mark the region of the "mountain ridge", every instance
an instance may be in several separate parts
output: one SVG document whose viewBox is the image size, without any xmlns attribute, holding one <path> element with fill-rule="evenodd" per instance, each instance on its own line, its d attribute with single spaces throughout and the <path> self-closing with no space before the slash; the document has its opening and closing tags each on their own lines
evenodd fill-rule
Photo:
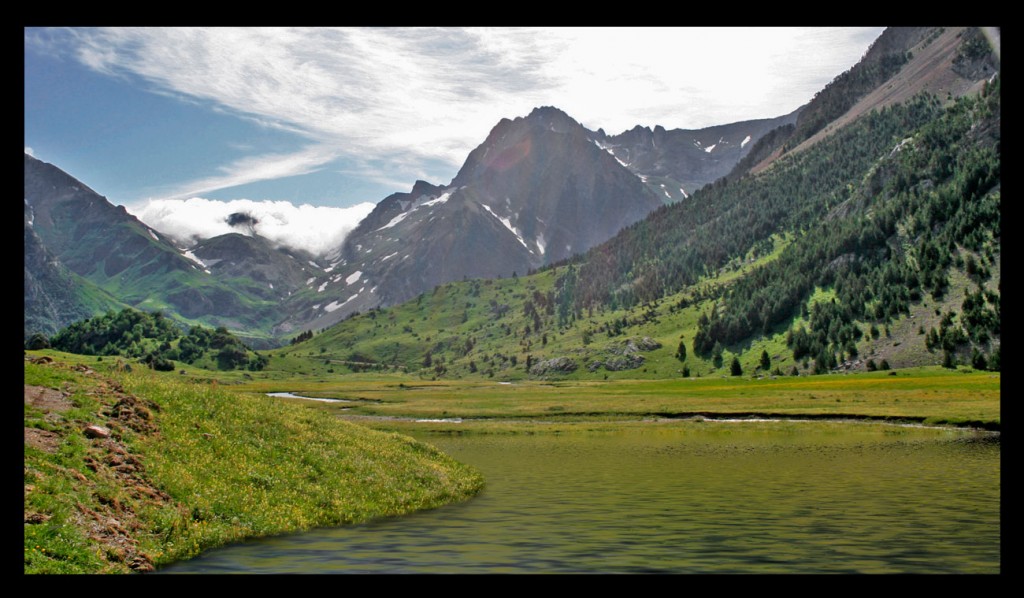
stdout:
<svg viewBox="0 0 1024 598">
<path fill-rule="evenodd" d="M 26 154 L 26 204 L 36 229 L 56 231 L 55 216 L 72 234 L 51 235 L 59 249 L 52 257 L 125 303 L 148 309 L 168 309 L 187 320 L 205 317 L 207 325 L 225 325 L 260 337 L 281 339 L 299 330 L 322 329 L 355 314 L 421 296 L 439 284 L 471 278 L 510 277 L 568 262 L 624 230 L 650 228 L 647 219 L 680 202 L 692 202 L 697 191 L 729 182 L 701 183 L 688 157 L 703 158 L 714 178 L 790 137 L 780 131 L 798 130 L 815 101 L 784 116 L 691 130 L 636 126 L 617 135 L 589 130 L 554 106 L 538 106 L 527 115 L 499 120 L 447 186 L 417 180 L 409 192 L 397 192 L 383 199 L 334 252 L 325 257 L 281 250 L 254 234 L 209 238 L 184 251 L 159 232 L 138 221 L 65 173 L 47 184 L 64 190 L 60 201 L 78 201 L 82 216 L 68 217 L 69 207 L 54 209 L 28 196 L 44 195 L 46 185 L 33 187 L 29 170 L 36 167 Z M 936 50 L 955 38 L 957 49 L 969 42 L 969 28 L 920 28 L 914 31 L 896 31 L 888 37 L 914 40 L 921 49 L 930 34 Z M 640 269 L 630 275 L 629 287 L 663 289 L 670 275 L 648 276 Z M 978 74 L 989 64 L 984 54 L 977 54 L 957 66 L 963 72 Z M 889 81 L 897 81 L 903 68 L 914 67 L 927 54 L 919 51 Z M 950 69 L 961 50 L 945 50 L 943 68 Z M 109 229 L 96 226 L 106 217 L 120 224 Z M 144 286 L 150 277 L 162 281 L 152 288 Z M 581 285 L 597 285 L 596 279 L 579 281 Z M 26 249 L 32 242 L 26 229 Z"/>
</svg>

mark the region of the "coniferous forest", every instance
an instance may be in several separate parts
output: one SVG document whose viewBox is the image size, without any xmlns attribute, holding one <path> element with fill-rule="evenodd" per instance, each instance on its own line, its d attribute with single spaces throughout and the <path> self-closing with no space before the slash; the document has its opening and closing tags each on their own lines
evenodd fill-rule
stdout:
<svg viewBox="0 0 1024 598">
<path fill-rule="evenodd" d="M 929 334 L 934 346 L 951 354 L 971 341 L 982 345 L 999 332 L 999 295 L 982 287 L 999 255 L 1000 221 L 999 82 L 997 78 L 979 98 L 963 98 L 946 110 L 935 96 L 920 96 L 908 103 L 873 112 L 811 150 L 787 157 L 766 172 L 729 183 L 722 181 L 696 192 L 691 201 L 664 207 L 578 260 L 560 276 L 558 301 L 579 313 L 595 306 L 632 307 L 684 289 L 738 257 L 770 247 L 770 236 L 791 233 L 796 237 L 777 259 L 737 281 L 702 319 L 692 347 L 697 354 L 709 355 L 716 343 L 726 345 L 759 335 L 804 314 L 810 325 L 791 331 L 791 346 L 798 359 L 806 355 L 833 366 L 863 333 L 861 325 L 884 327 L 927 293 L 940 300 L 947 289 L 949 266 L 963 265 L 978 287 L 964 303 L 964 315 L 955 326 L 950 316 L 942 328 Z M 836 303 L 816 306 L 809 315 L 804 304 L 816 287 L 835 287 Z"/>
</svg>

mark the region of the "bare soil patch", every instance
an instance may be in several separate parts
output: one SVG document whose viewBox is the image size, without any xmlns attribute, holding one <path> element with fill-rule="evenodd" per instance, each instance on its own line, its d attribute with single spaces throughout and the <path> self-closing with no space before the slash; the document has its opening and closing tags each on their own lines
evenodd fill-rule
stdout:
<svg viewBox="0 0 1024 598">
<path fill-rule="evenodd" d="M 46 412 L 64 412 L 72 409 L 74 405 L 66 393 L 55 389 L 40 386 L 24 385 L 24 401 L 26 405 L 30 405 Z"/>
<path fill-rule="evenodd" d="M 48 453 L 54 453 L 59 445 L 62 437 L 57 433 L 36 428 L 24 427 L 24 439 L 25 445 L 33 447 Z"/>
</svg>

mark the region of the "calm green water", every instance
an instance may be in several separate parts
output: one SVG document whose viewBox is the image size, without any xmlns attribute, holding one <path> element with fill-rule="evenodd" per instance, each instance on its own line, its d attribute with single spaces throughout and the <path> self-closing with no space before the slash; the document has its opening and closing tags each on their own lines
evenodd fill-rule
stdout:
<svg viewBox="0 0 1024 598">
<path fill-rule="evenodd" d="M 175 573 L 564 573 L 1000 573 L 1000 447 L 998 439 L 957 432 L 874 425 L 810 423 L 689 423 L 632 428 L 617 432 L 578 432 L 556 435 L 507 435 L 419 436 L 484 472 L 488 487 L 471 501 L 401 518 L 257 541 L 212 551 L 200 558 L 163 569 Z"/>
</svg>

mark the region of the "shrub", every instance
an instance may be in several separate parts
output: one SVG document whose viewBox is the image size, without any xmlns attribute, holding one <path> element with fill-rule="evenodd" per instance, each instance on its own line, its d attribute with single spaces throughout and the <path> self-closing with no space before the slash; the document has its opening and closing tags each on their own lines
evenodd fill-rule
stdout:
<svg viewBox="0 0 1024 598">
<path fill-rule="evenodd" d="M 50 343 L 48 338 L 40 332 L 36 332 L 27 339 L 25 343 L 25 349 L 30 350 L 38 350 L 50 348 Z"/>
</svg>

